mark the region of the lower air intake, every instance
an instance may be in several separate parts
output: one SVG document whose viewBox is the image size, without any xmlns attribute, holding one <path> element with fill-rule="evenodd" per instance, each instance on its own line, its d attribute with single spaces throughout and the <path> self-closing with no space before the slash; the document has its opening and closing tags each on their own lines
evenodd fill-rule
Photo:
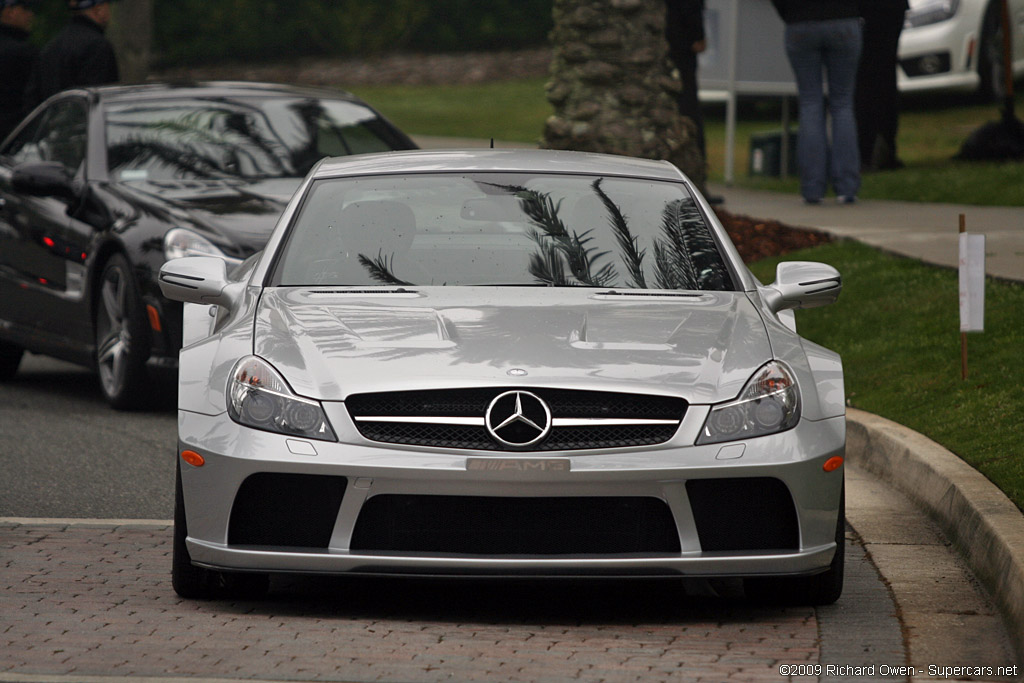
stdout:
<svg viewBox="0 0 1024 683">
<path fill-rule="evenodd" d="M 258 473 L 246 478 L 236 496 L 230 518 L 228 540 L 229 545 L 247 545 L 304 548 L 328 548 L 347 482 L 346 477 L 296 474 Z"/>
<path fill-rule="evenodd" d="M 415 552 L 483 555 L 566 555 L 577 554 L 600 555 L 638 553 L 680 553 L 679 538 L 670 509 L 659 499 L 643 497 L 560 497 L 504 498 L 461 496 L 405 495 L 377 495 L 366 502 L 358 519 L 351 543 L 352 552 Z"/>
<path fill-rule="evenodd" d="M 799 550 L 799 527 L 795 508 L 791 494 L 783 482 L 773 478 L 696 479 L 688 481 L 686 487 L 695 521 L 702 551 Z"/>
</svg>

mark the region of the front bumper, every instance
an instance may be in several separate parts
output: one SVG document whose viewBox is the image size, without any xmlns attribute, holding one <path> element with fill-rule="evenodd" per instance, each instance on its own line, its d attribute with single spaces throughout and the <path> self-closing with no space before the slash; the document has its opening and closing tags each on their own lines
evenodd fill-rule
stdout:
<svg viewBox="0 0 1024 683">
<path fill-rule="evenodd" d="M 970 27 L 980 26 L 980 16 L 958 16 L 950 20 L 911 29 L 904 29 L 900 37 L 897 76 L 898 85 L 900 92 L 913 92 L 939 90 L 970 91 L 977 89 L 980 83 L 977 66 L 979 48 L 977 31 Z M 965 12 L 970 8 L 963 6 L 960 12 Z"/>
<path fill-rule="evenodd" d="M 844 470 L 823 471 L 825 460 L 844 453 L 846 421 L 841 417 L 815 422 L 804 420 L 787 432 L 736 444 L 692 446 L 708 409 L 692 405 L 673 440 L 660 446 L 544 454 L 474 452 L 374 444 L 359 438 L 342 404 L 327 405 L 329 417 L 344 444 L 309 441 L 240 427 L 223 414 L 214 416 L 179 411 L 179 449 L 199 452 L 207 463 L 199 468 L 180 462 L 188 533 L 187 547 L 194 563 L 216 569 L 271 572 L 518 576 L 660 576 L 724 577 L 811 574 L 826 570 L 835 552 L 835 536 Z M 353 535 L 368 501 L 378 496 L 428 499 L 433 496 L 497 502 L 515 499 L 517 509 L 541 499 L 654 500 L 667 507 L 678 542 L 673 552 L 651 552 L 508 554 L 353 549 Z M 273 475 L 311 475 L 343 481 L 344 490 L 322 547 L 284 547 L 280 545 L 230 542 L 238 492 L 249 477 L 267 472 Z M 796 530 L 791 548 L 703 549 L 701 533 L 707 537 L 708 512 L 696 513 L 688 483 L 700 480 L 779 481 L 792 499 Z M 746 501 L 725 499 L 720 502 L 723 519 Z"/>
</svg>

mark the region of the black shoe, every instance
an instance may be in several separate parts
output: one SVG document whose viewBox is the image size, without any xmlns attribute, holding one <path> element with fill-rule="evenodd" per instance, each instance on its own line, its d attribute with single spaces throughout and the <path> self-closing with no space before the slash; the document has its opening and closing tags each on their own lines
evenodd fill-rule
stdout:
<svg viewBox="0 0 1024 683">
<path fill-rule="evenodd" d="M 705 194 L 705 198 L 708 203 L 712 205 L 720 205 L 725 203 L 725 199 L 723 196 L 719 195 Z"/>
</svg>

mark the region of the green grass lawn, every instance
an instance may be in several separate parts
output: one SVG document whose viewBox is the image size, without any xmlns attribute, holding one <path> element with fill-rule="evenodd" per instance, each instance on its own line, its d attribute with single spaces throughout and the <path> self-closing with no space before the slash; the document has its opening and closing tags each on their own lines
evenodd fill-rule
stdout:
<svg viewBox="0 0 1024 683">
<path fill-rule="evenodd" d="M 946 446 L 998 485 L 1020 507 L 1024 510 L 1024 450 L 1020 439 L 1024 416 L 1024 363 L 1020 362 L 1024 341 L 1024 285 L 989 279 L 986 287 L 985 332 L 968 334 L 969 379 L 961 380 L 957 273 L 953 270 L 934 267 L 909 259 L 889 255 L 853 241 L 843 241 L 754 263 L 751 268 L 763 282 L 773 281 L 775 265 L 781 260 L 813 260 L 832 264 L 843 275 L 843 291 L 838 302 L 832 306 L 796 312 L 800 334 L 843 355 L 848 404 L 896 421 Z"/>
<path fill-rule="evenodd" d="M 961 163 L 950 160 L 971 131 L 998 117 L 997 105 L 972 103 L 959 96 L 908 99 L 900 120 L 899 154 L 908 166 L 904 169 L 865 175 L 861 198 L 1015 206 L 1024 206 L 1024 163 Z M 553 112 L 544 93 L 545 78 L 470 85 L 436 86 L 363 86 L 353 90 L 373 105 L 409 134 L 502 140 L 534 145 L 541 139 L 544 121 Z M 780 101 L 770 99 L 744 103 L 739 112 L 734 156 L 735 184 L 797 195 L 796 178 L 782 179 L 748 175 L 749 142 L 751 135 L 780 129 Z M 706 106 L 706 127 L 710 178 L 722 180 L 725 162 L 725 111 L 722 105 Z"/>
<path fill-rule="evenodd" d="M 430 86 L 366 86 L 354 88 L 353 92 L 370 103 L 399 127 L 412 135 L 422 135 L 487 139 L 492 138 L 505 141 L 538 144 L 542 135 L 544 121 L 553 112 L 545 97 L 545 79 L 507 81 L 475 85 Z"/>
<path fill-rule="evenodd" d="M 905 169 L 864 174 L 861 198 L 1010 206 L 1024 206 L 1024 163 L 993 163 L 959 162 L 952 159 L 972 131 L 999 117 L 996 105 L 974 103 L 963 96 L 949 95 L 943 97 L 905 98 L 897 144 L 899 155 L 906 165 Z M 749 142 L 752 135 L 781 130 L 781 110 L 777 101 L 769 100 L 743 106 L 738 117 L 734 155 L 734 181 L 738 185 L 797 194 L 799 181 L 794 177 L 784 179 L 749 175 Z M 706 129 L 710 177 L 715 180 L 723 180 L 725 160 L 724 106 L 709 107 Z"/>
</svg>

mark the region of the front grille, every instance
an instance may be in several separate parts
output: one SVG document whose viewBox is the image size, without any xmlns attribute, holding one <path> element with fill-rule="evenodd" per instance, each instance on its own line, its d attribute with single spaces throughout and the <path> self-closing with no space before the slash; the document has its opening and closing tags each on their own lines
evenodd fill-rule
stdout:
<svg viewBox="0 0 1024 683">
<path fill-rule="evenodd" d="M 371 498 L 365 503 L 356 524 L 350 546 L 353 552 L 410 552 L 485 555 L 596 555 L 642 553 L 680 553 L 680 544 L 672 513 L 664 501 L 646 497 L 558 497 L 505 498 L 464 496 L 400 495 L 382 494 Z"/>
<path fill-rule="evenodd" d="M 702 551 L 799 550 L 799 526 L 792 496 L 784 483 L 774 477 L 689 480 L 686 485 Z"/>
<path fill-rule="evenodd" d="M 546 439 L 528 446 L 529 451 L 550 451 L 616 448 L 664 443 L 673 437 L 687 408 L 687 402 L 682 398 L 622 393 L 556 389 L 499 387 L 482 389 L 433 390 L 362 394 L 348 397 L 346 405 L 360 433 L 367 439 L 387 443 L 492 451 L 521 450 L 493 438 L 483 422 L 490 403 L 498 396 L 509 391 L 530 392 L 544 401 L 550 410 L 553 425 Z M 586 420 L 600 421 L 600 424 L 577 424 Z"/>
<path fill-rule="evenodd" d="M 346 477 L 320 475 L 257 473 L 246 478 L 236 495 L 230 517 L 228 539 L 229 545 L 250 545 L 301 548 L 327 548 L 332 534 L 347 482 Z"/>
<path fill-rule="evenodd" d="M 357 425 L 361 434 L 367 439 L 388 443 L 450 448 L 484 450 L 500 450 L 500 444 L 491 440 L 483 427 L 425 424 L 410 422 L 397 423 L 359 422 Z"/>
</svg>

